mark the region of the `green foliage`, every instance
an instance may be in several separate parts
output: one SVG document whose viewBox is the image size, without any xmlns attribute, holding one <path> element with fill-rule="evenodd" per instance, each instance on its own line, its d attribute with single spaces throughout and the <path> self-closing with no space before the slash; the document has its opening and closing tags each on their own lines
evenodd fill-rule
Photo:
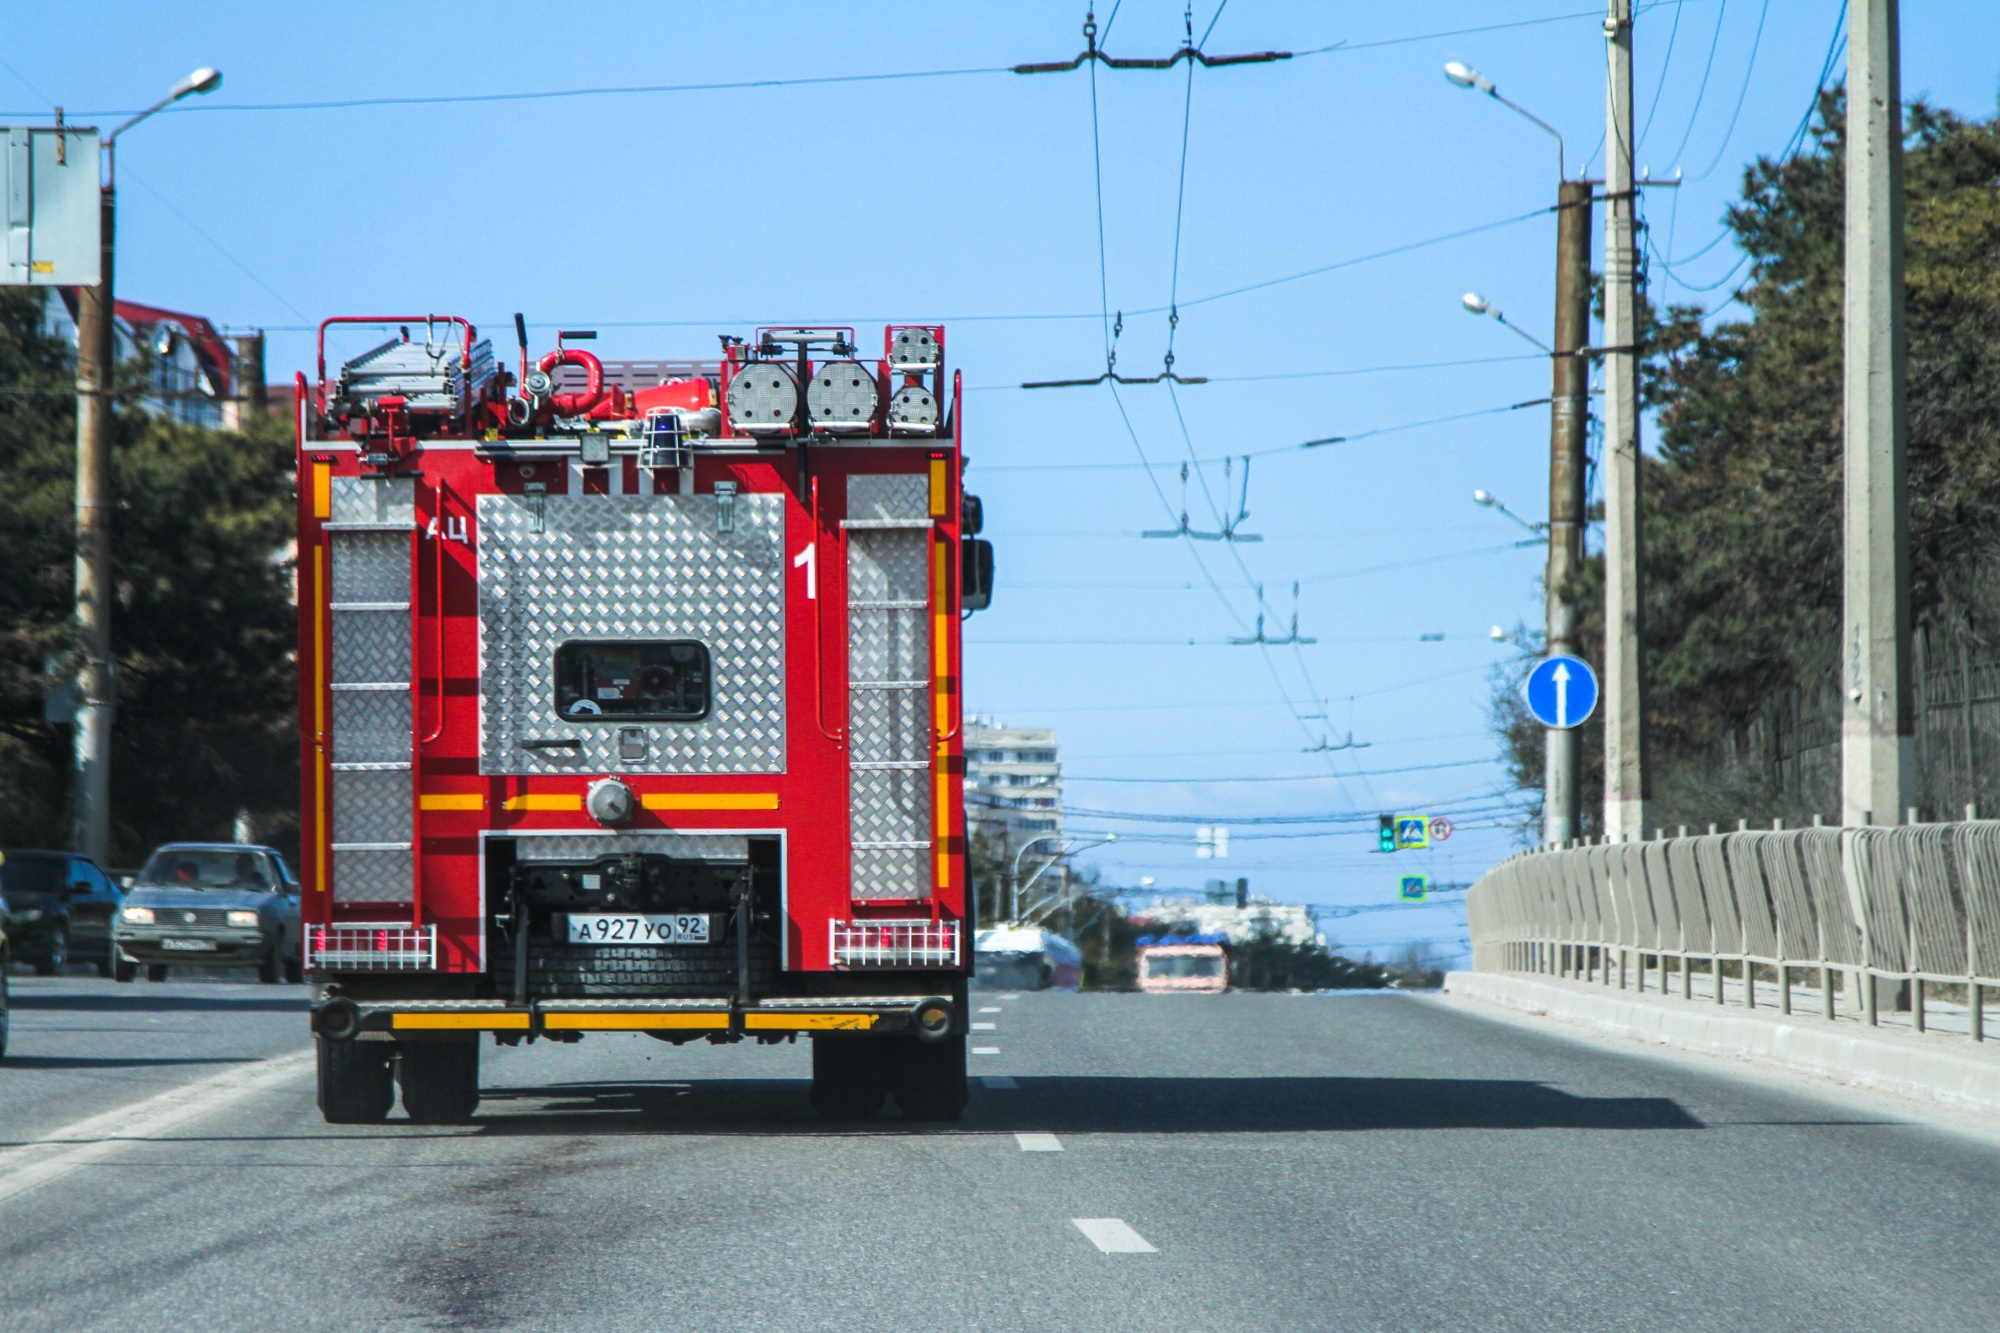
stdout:
<svg viewBox="0 0 2000 1333">
<path fill-rule="evenodd" d="M 291 449 L 285 421 L 273 417 L 240 434 L 182 426 L 135 412 L 118 414 L 113 454 L 113 630 L 118 698 L 112 765 L 114 862 L 132 864 L 160 840 L 227 836 L 238 809 L 250 811 L 260 834 L 295 852 L 297 817 L 295 626 L 288 544 L 293 530 Z M 41 334 L 41 292 L 0 291 L 0 542 L 0 558 L 12 576 L 0 584 L 0 844 L 62 846 L 69 842 L 69 731 L 41 721 L 46 659 L 72 657 L 74 422 L 69 351 Z"/>
<path fill-rule="evenodd" d="M 1643 475 L 1649 757 L 1656 819 L 1664 825 L 1783 813 L 1753 772 L 1715 777 L 1717 748 L 1734 742 L 1775 696 L 1813 688 L 1837 667 L 1841 616 L 1844 106 L 1839 94 L 1827 94 L 1807 146 L 1786 160 L 1760 159 L 1746 169 L 1742 197 L 1725 221 L 1751 266 L 1739 295 L 1747 315 L 1706 324 L 1698 307 L 1643 308 L 1645 402 L 1657 413 L 1657 444 Z M 1967 620 L 2000 631 L 2000 597 L 1991 573 L 2000 532 L 2000 118 L 1972 122 L 1919 104 L 1908 107 L 1905 171 L 1911 561 L 1918 620 Z M 1510 671 L 1494 679 L 1492 720 L 1522 787 L 1540 787 L 1541 731 L 1525 719 Z M 1591 559 L 1577 581 L 1585 653 L 1602 662 L 1602 560 Z M 1599 728 L 1587 729 L 1582 789 L 1586 833 L 1595 832 L 1602 789 Z"/>
<path fill-rule="evenodd" d="M 1265 931 L 1249 940 L 1229 946 L 1229 977 L 1232 990 L 1273 991 L 1381 988 L 1390 984 L 1390 970 L 1378 965 L 1348 959 L 1317 943 L 1293 944 L 1274 931 Z"/>
</svg>

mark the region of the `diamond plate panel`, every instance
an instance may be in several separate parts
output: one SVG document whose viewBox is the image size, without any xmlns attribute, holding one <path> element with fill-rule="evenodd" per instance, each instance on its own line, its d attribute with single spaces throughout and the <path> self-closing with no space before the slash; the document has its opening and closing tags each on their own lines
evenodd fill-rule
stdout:
<svg viewBox="0 0 2000 1333">
<path fill-rule="evenodd" d="M 925 473 L 911 474 L 850 474 L 847 485 L 847 519 L 851 521 L 886 520 L 929 521 L 929 482 Z"/>
<path fill-rule="evenodd" d="M 931 538 L 929 531 L 901 529 L 852 529 L 847 531 L 848 559 L 848 597 L 850 602 L 925 601 L 928 596 L 928 579 L 925 561 Z"/>
<path fill-rule="evenodd" d="M 858 770 L 849 775 L 854 841 L 858 843 L 889 841 L 921 841 L 928 847 L 930 839 L 930 774 L 928 770 Z"/>
<path fill-rule="evenodd" d="M 332 776 L 332 840 L 337 843 L 410 842 L 413 836 L 411 774 L 409 770 L 388 771 L 336 771 Z"/>
<path fill-rule="evenodd" d="M 850 707 L 850 757 L 855 763 L 922 759 L 928 765 L 927 748 L 931 738 L 930 706 L 931 694 L 928 687 L 916 690 L 860 690 L 852 692 Z"/>
<path fill-rule="evenodd" d="M 385 479 L 352 477 L 332 477 L 330 520 L 335 523 L 398 523 L 414 526 L 416 522 L 415 479 L 406 477 Z"/>
<path fill-rule="evenodd" d="M 336 532 L 331 535 L 331 598 L 334 603 L 408 603 L 411 593 L 409 566 L 411 537 L 408 532 L 369 532 Z"/>
<path fill-rule="evenodd" d="M 408 690 L 389 691 L 335 691 L 332 695 L 332 763 L 409 762 L 412 744 L 412 723 Z"/>
<path fill-rule="evenodd" d="M 333 684 L 409 683 L 411 669 L 410 620 L 406 611 L 335 611 L 332 616 L 331 660 Z"/>
<path fill-rule="evenodd" d="M 732 531 L 719 532 L 715 496 L 549 496 L 538 526 L 523 496 L 479 496 L 482 729 L 481 773 L 555 773 L 576 770 L 678 773 L 766 773 L 783 771 L 785 761 L 783 496 L 741 493 L 734 498 Z M 618 760 L 615 724 L 587 725 L 555 715 L 553 697 L 554 650 L 565 640 L 691 637 L 707 644 L 712 658 L 713 699 L 709 717 L 699 722 L 655 724 L 651 755 L 643 764 Z M 573 736 L 584 742 L 580 752 L 523 751 L 523 739 Z"/>
<path fill-rule="evenodd" d="M 922 849 L 860 849 L 853 851 L 853 885 L 850 896 L 857 900 L 883 899 L 920 900 L 929 898 L 932 892 L 929 870 L 929 853 Z"/>
<path fill-rule="evenodd" d="M 637 834 L 592 834 L 518 838 L 515 844 L 518 861 L 585 861 L 613 855 L 646 854 L 685 859 L 740 862 L 748 860 L 747 838 L 721 835 L 692 835 L 665 832 Z"/>
<path fill-rule="evenodd" d="M 337 903 L 406 904 L 413 902 L 414 864 L 412 851 L 336 850 L 332 853 L 333 897 Z"/>
</svg>

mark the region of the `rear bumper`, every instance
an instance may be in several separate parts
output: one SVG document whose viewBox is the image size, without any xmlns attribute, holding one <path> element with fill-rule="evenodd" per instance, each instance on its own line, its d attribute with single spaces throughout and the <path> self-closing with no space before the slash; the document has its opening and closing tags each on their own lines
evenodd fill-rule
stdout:
<svg viewBox="0 0 2000 1333">
<path fill-rule="evenodd" d="M 592 1032 L 659 1032 L 678 1036 L 707 1034 L 723 1040 L 746 1035 L 771 1037 L 832 1032 L 938 1039 L 964 1031 L 962 1012 L 949 995 L 908 995 L 883 997 L 770 998 L 742 1007 L 725 998 L 543 1000 L 520 1007 L 502 1001 L 466 1000 L 358 1001 L 337 997 L 316 1005 L 311 1019 L 314 1032 L 336 1039 L 394 1040 L 401 1037 L 473 1032 L 517 1033 L 529 1036 Z"/>
</svg>

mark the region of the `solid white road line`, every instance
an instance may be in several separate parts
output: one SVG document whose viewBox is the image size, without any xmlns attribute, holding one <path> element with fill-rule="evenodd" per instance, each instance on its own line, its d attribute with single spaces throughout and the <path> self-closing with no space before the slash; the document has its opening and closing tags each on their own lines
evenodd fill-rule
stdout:
<svg viewBox="0 0 2000 1333">
<path fill-rule="evenodd" d="M 109 1156 L 133 1144 L 158 1139 L 177 1127 L 291 1080 L 312 1068 L 314 1052 L 306 1051 L 240 1066 L 64 1127 L 45 1138 L 0 1152 L 0 1201 L 11 1199 L 76 1169 Z"/>
<path fill-rule="evenodd" d="M 995 1014 L 1003 1012 L 1000 1006 L 987 1006 L 979 1008 L 977 1012 L 984 1014 Z"/>
<path fill-rule="evenodd" d="M 1152 1245 L 1123 1220 L 1114 1218 L 1074 1218 L 1073 1223 L 1102 1253 L 1158 1253 L 1156 1247 Z"/>
<path fill-rule="evenodd" d="M 973 1022 L 970 1026 L 973 1031 L 993 1031 L 997 1030 L 997 1024 L 990 1022 Z"/>
<path fill-rule="evenodd" d="M 972 1055 L 998 1055 L 1000 1051 L 999 1047 L 985 1046 L 987 1047 L 976 1046 L 971 1049 Z"/>
<path fill-rule="evenodd" d="M 1064 1148 L 1058 1137 L 1051 1133 L 1017 1132 L 1015 1136 L 1021 1152 L 1063 1152 Z"/>
<path fill-rule="evenodd" d="M 981 1081 L 984 1087 L 991 1090 L 1012 1090 L 1018 1087 L 1016 1080 L 1011 1076 L 983 1076 Z"/>
</svg>

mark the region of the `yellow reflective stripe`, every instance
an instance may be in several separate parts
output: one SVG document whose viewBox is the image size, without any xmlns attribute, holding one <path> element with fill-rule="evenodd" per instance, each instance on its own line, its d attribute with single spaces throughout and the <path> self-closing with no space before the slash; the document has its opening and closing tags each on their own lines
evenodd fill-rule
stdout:
<svg viewBox="0 0 2000 1333">
<path fill-rule="evenodd" d="M 392 1015 L 392 1028 L 399 1030 L 526 1030 L 529 1026 L 529 1015 L 519 1012 L 477 1013 L 471 1012 L 397 1012 Z"/>
<path fill-rule="evenodd" d="M 694 1012 L 678 1011 L 646 1013 L 544 1013 L 543 1028 L 551 1030 L 596 1031 L 677 1029 L 727 1030 L 729 1022 L 727 1012 Z"/>
<path fill-rule="evenodd" d="M 507 798 L 504 803 L 504 809 L 511 811 L 578 811 L 582 809 L 582 796 L 572 794 L 536 794 L 532 793 Z"/>
<path fill-rule="evenodd" d="M 324 463 L 314 463 L 312 469 L 312 491 L 313 517 L 324 520 L 330 517 L 331 505 L 331 465 Z"/>
<path fill-rule="evenodd" d="M 485 796 L 479 793 L 424 793 L 419 796 L 419 809 L 426 810 L 478 811 L 485 809 Z"/>
<path fill-rule="evenodd" d="M 642 795 L 641 802 L 644 808 L 655 810 L 775 810 L 780 806 L 777 793 L 649 793 Z"/>
<path fill-rule="evenodd" d="M 821 1030 L 870 1030 L 877 1024 L 881 1015 L 870 1013 L 789 1014 L 770 1013 L 745 1013 L 743 1027 L 747 1030 L 779 1030 L 798 1031 Z"/>
<path fill-rule="evenodd" d="M 315 889 L 321 893 L 330 893 L 329 863 L 331 836 L 328 792 L 327 727 L 326 592 L 326 547 L 322 541 L 314 544 L 314 593 L 312 609 L 314 643 L 312 673 L 315 713 L 315 758 L 316 866 Z"/>
<path fill-rule="evenodd" d="M 942 458 L 932 458 L 929 464 L 929 513 L 932 518 L 942 518 L 948 516 L 947 499 L 947 462 Z"/>
</svg>

